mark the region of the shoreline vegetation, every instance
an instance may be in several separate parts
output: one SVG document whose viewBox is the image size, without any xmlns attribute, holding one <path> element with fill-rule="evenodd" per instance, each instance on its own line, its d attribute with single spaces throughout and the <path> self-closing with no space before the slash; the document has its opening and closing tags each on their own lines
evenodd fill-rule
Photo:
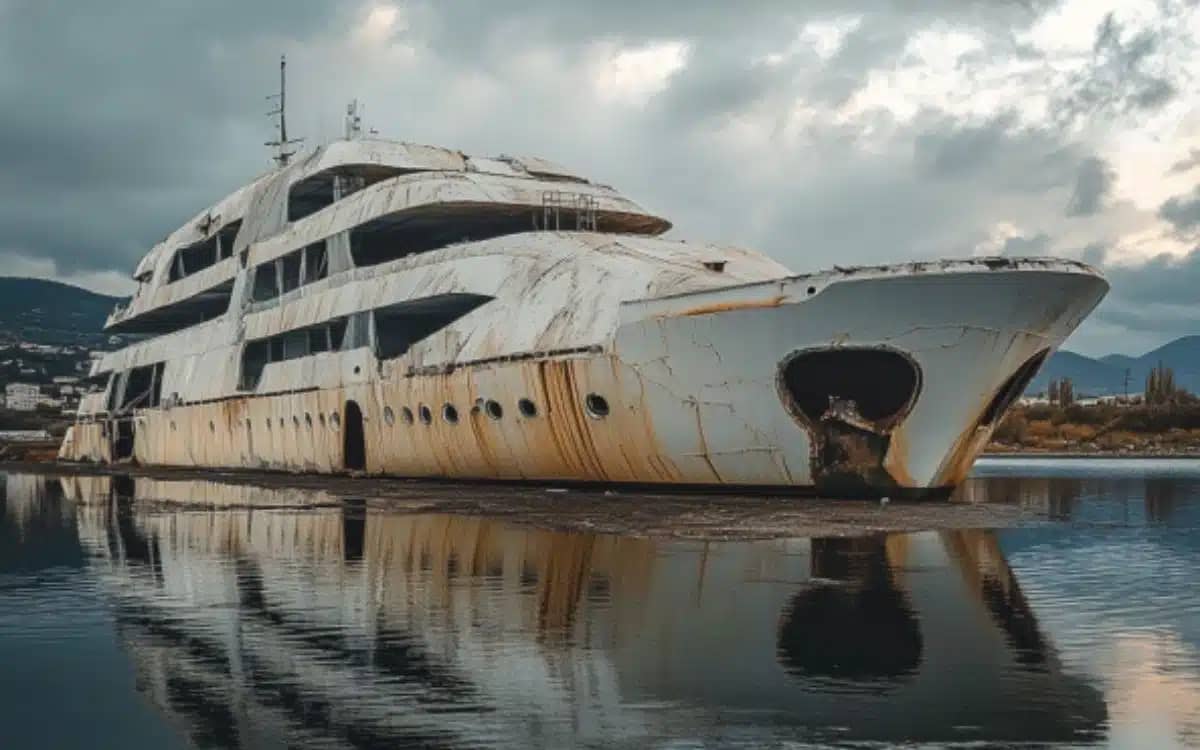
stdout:
<svg viewBox="0 0 1200 750">
<path fill-rule="evenodd" d="M 1089 456 L 1200 456 L 1200 402 L 1160 404 L 1121 404 L 1117 403 L 1073 404 L 1065 407 L 1052 404 L 1035 404 L 1014 407 L 997 427 L 986 450 L 987 455 L 1019 454 L 1024 455 L 1047 454 Z"/>
<path fill-rule="evenodd" d="M 1007 413 L 995 430 L 985 452 L 991 455 L 1013 454 L 1052 454 L 1086 456 L 1200 456 L 1200 399 L 1177 385 L 1174 372 L 1160 363 L 1147 374 L 1143 394 L 1095 400 L 1077 397 L 1070 379 L 1050 380 L 1046 394 L 1017 405 Z"/>
</svg>

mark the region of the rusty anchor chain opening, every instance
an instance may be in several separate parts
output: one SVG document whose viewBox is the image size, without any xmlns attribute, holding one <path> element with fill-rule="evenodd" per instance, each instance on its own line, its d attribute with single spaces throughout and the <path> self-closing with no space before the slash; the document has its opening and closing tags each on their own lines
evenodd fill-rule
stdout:
<svg viewBox="0 0 1200 750">
<path fill-rule="evenodd" d="M 882 347 L 858 348 L 827 348 L 796 352 L 781 363 L 779 375 L 780 392 L 786 407 L 813 435 L 811 465 L 814 482 L 818 487 L 841 493 L 857 494 L 873 487 L 877 489 L 897 484 L 883 465 L 890 443 L 892 431 L 912 408 L 921 387 L 921 372 L 912 359 L 899 351 Z"/>
</svg>

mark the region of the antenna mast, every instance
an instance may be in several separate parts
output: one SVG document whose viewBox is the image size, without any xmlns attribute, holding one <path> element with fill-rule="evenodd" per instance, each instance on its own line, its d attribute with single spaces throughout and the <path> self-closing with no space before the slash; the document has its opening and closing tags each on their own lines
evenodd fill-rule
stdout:
<svg viewBox="0 0 1200 750">
<path fill-rule="evenodd" d="M 362 133 L 362 125 L 361 108 L 357 99 L 353 99 L 347 107 L 345 126 L 345 136 L 346 140 L 355 140 L 361 137 Z"/>
<path fill-rule="evenodd" d="M 286 120 L 286 56 L 281 56 L 280 67 L 280 93 L 266 96 L 267 100 L 278 100 L 278 107 L 266 114 L 272 117 L 277 116 L 276 128 L 278 132 L 278 140 L 266 142 L 266 145 L 277 149 L 274 159 L 279 167 L 284 167 L 289 163 L 290 159 L 297 151 L 289 150 L 289 146 L 302 142 L 304 138 L 288 139 Z"/>
</svg>

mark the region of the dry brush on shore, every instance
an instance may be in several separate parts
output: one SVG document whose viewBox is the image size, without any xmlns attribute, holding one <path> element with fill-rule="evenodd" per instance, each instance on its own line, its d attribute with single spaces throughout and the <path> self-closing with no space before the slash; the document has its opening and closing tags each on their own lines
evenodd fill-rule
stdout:
<svg viewBox="0 0 1200 750">
<path fill-rule="evenodd" d="M 1058 405 L 1039 404 L 1015 407 L 1004 418 L 993 435 L 989 450 L 993 452 L 1067 452 L 1113 454 L 1200 454 L 1200 403 L 1189 402 L 1126 405 L 1113 403 Z"/>
</svg>

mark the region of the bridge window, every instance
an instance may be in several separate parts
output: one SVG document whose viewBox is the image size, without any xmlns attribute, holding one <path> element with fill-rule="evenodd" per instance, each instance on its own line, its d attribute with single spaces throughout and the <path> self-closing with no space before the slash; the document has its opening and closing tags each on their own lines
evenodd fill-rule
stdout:
<svg viewBox="0 0 1200 750">
<path fill-rule="evenodd" d="M 241 219 L 229 223 L 206 239 L 178 249 L 172 258 L 168 281 L 173 282 L 198 272 L 232 256 L 234 243 L 242 224 Z"/>
<path fill-rule="evenodd" d="M 286 332 L 273 336 L 248 342 L 243 348 L 241 386 L 243 390 L 251 390 L 256 387 L 267 364 L 295 359 L 319 353 L 355 348 L 346 335 L 350 320 L 354 319 L 357 328 L 365 328 L 367 324 L 366 314 L 360 313 L 350 317 L 332 320 L 318 325 Z"/>
<path fill-rule="evenodd" d="M 376 354 L 379 359 L 390 359 L 404 355 L 413 344 L 437 332 L 493 298 L 487 296 L 470 294 L 444 294 L 374 309 L 376 344 Z"/>
<path fill-rule="evenodd" d="M 319 172 L 293 184 L 289 191 L 288 202 L 288 221 L 297 221 L 318 211 L 349 195 L 377 182 L 412 171 L 374 164 L 340 165 L 339 167 Z"/>
<path fill-rule="evenodd" d="M 277 266 L 280 272 L 280 285 L 282 293 L 286 293 L 295 289 L 301 285 L 302 263 L 302 252 L 294 252 L 278 260 Z"/>
<path fill-rule="evenodd" d="M 326 241 L 324 240 L 257 266 L 255 270 L 252 297 L 253 301 L 266 301 L 305 285 L 326 278 L 329 274 Z"/>
<path fill-rule="evenodd" d="M 127 412 L 137 409 L 155 408 L 160 406 L 164 366 L 162 362 L 131 369 L 116 379 L 113 395 L 118 397 L 120 405 L 118 411 Z M 110 401 L 110 408 L 117 399 L 113 397 Z"/>
<path fill-rule="evenodd" d="M 438 204 L 396 213 L 374 219 L 352 230 L 350 234 L 350 246 L 354 265 L 358 267 L 374 265 L 458 243 L 483 240 L 516 233 L 532 231 L 534 227 L 534 216 L 529 206 L 501 204 L 471 205 L 467 211 L 463 205 Z"/>
</svg>

